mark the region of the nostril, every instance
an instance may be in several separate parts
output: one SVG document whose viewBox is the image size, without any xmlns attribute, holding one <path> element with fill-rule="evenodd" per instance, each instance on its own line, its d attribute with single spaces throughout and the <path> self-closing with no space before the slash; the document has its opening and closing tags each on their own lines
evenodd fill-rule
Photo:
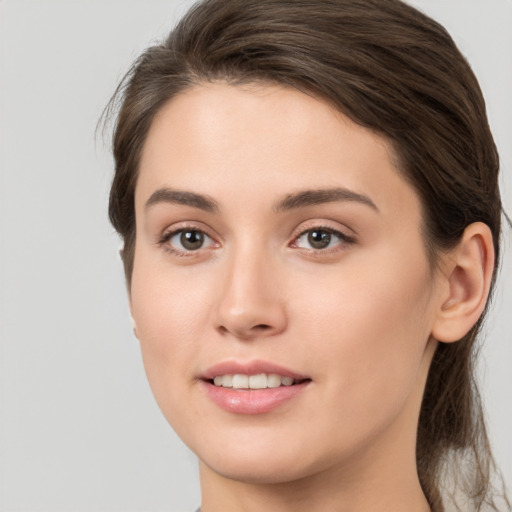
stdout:
<svg viewBox="0 0 512 512">
<path fill-rule="evenodd" d="M 266 324 L 258 324 L 253 327 L 253 329 L 258 330 L 267 330 L 271 329 L 271 326 Z"/>
<path fill-rule="evenodd" d="M 218 325 L 218 331 L 223 335 L 230 333 L 242 339 L 248 339 L 261 335 L 266 335 L 272 332 L 273 328 L 270 324 L 256 324 L 247 328 L 237 328 L 237 326 L 233 326 L 229 327 L 224 325 Z"/>
</svg>

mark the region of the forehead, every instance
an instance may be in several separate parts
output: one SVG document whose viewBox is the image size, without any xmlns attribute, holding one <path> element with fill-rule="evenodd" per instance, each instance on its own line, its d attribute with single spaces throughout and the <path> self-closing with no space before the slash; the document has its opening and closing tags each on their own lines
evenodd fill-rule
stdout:
<svg viewBox="0 0 512 512">
<path fill-rule="evenodd" d="M 148 134 L 142 153 L 138 186 L 136 192 L 136 203 L 142 203 L 157 189 L 163 186 L 187 190 L 193 190 L 233 201 L 235 189 L 242 202 L 292 192 L 296 189 L 313 189 L 342 186 L 371 196 L 384 211 L 395 208 L 398 202 L 413 209 L 418 207 L 418 199 L 414 191 L 401 176 L 395 165 L 395 156 L 390 144 L 382 137 L 358 125 L 323 101 L 291 88 L 272 85 L 253 85 L 235 86 L 221 83 L 194 86 L 172 99 L 157 113 Z M 251 195 L 243 197 L 242 190 L 251 190 Z"/>
</svg>

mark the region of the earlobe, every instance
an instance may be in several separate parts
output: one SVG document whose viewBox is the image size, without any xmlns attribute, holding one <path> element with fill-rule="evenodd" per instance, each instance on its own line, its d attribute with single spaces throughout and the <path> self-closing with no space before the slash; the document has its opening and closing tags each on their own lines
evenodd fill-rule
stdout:
<svg viewBox="0 0 512 512">
<path fill-rule="evenodd" d="M 133 332 L 136 338 L 138 339 L 137 328 L 136 323 L 132 315 L 131 317 L 132 325 L 133 328 Z"/>
<path fill-rule="evenodd" d="M 434 325 L 432 331 L 432 336 L 439 341 L 447 343 L 457 341 L 466 335 L 479 319 L 486 305 L 492 279 L 495 258 L 492 233 L 487 225 L 479 222 L 470 225 L 466 228 L 459 244 L 447 254 L 444 264 L 447 293 L 440 301 Z"/>
<path fill-rule="evenodd" d="M 129 302 L 130 312 L 130 317 L 132 325 L 133 332 L 136 338 L 138 339 L 137 327 L 135 319 L 133 315 L 132 305 L 131 301 L 131 297 Z"/>
</svg>

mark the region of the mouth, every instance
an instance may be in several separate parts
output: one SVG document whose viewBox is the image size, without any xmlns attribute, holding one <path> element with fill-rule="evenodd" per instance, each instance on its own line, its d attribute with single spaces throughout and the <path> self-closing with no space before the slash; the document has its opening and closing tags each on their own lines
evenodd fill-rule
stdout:
<svg viewBox="0 0 512 512">
<path fill-rule="evenodd" d="M 281 406 L 285 403 L 295 403 L 311 383 L 312 379 L 271 363 L 259 361 L 245 362 L 237 362 L 229 361 L 214 366 L 201 376 L 202 385 L 208 397 L 220 408 L 230 413 L 250 415 L 267 413 Z"/>
</svg>

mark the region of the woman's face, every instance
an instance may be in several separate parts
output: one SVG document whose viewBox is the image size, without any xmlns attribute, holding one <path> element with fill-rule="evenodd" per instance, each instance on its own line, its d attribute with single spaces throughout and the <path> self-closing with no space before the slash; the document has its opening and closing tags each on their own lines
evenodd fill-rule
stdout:
<svg viewBox="0 0 512 512">
<path fill-rule="evenodd" d="M 159 405 L 171 425 L 210 470 L 232 478 L 256 482 L 285 482 L 333 469 L 364 467 L 382 456 L 411 457 L 421 396 L 434 345 L 430 335 L 440 297 L 438 279 L 429 266 L 422 238 L 419 197 L 395 169 L 391 149 L 383 139 L 356 124 L 320 101 L 290 88 L 271 86 L 232 86 L 220 83 L 194 87 L 170 101 L 156 116 L 144 147 L 136 192 L 137 233 L 131 295 L 131 307 L 149 381 Z"/>
</svg>

